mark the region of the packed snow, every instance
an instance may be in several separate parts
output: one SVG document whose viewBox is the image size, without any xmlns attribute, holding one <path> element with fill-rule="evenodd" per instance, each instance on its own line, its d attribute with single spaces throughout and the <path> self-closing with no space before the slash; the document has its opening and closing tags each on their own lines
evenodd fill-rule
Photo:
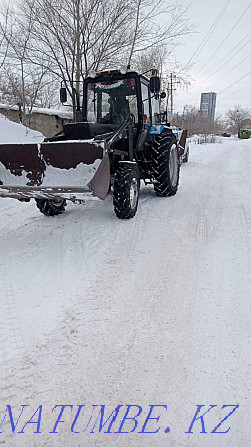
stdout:
<svg viewBox="0 0 251 447">
<path fill-rule="evenodd" d="M 44 137 L 40 132 L 32 130 L 20 124 L 12 122 L 4 116 L 5 115 L 0 114 L 0 143 L 15 143 L 42 142 Z"/>
<path fill-rule="evenodd" d="M 158 198 L 150 185 L 141 187 L 138 211 L 134 219 L 127 221 L 118 220 L 113 212 L 111 195 L 104 201 L 89 201 L 81 205 L 68 204 L 65 214 L 51 218 L 43 216 L 33 202 L 23 203 L 13 199 L 0 198 L 0 292 L 1 314 L 0 327 L 1 347 L 0 384 L 1 394 L 0 417 L 0 443 L 7 446 L 90 447 L 250 447 L 251 441 L 249 417 L 250 373 L 250 345 L 251 163 L 251 140 L 223 139 L 216 144 L 190 144 L 190 160 L 181 166 L 179 192 L 172 198 Z M 0 117 L 0 142 L 40 141 L 42 135 Z M 123 405 L 117 419 L 106 434 L 111 418 L 99 433 L 99 423 L 95 424 L 101 405 L 105 405 L 105 421 L 118 405 Z M 137 427 L 133 419 L 126 420 L 120 431 L 120 423 L 125 413 L 126 405 L 136 405 L 127 417 L 135 417 L 142 408 Z M 198 405 L 205 405 L 199 416 L 215 405 L 204 417 L 205 429 L 203 434 L 203 420 L 197 419 L 189 432 Z M 157 433 L 142 433 L 142 427 L 149 411 L 149 404 L 167 407 L 155 407 L 145 431 Z M 73 405 L 65 408 L 55 433 L 51 433 L 59 414 L 59 407 L 52 411 L 55 405 Z M 8 411 L 4 421 L 6 405 L 11 405 L 16 428 L 13 434 Z M 42 404 L 40 434 L 38 428 L 38 414 L 25 426 Z M 79 405 L 85 405 L 74 427 L 72 426 Z M 235 412 L 212 434 L 220 422 L 236 406 Z M 20 416 L 22 405 L 28 405 Z"/>
</svg>

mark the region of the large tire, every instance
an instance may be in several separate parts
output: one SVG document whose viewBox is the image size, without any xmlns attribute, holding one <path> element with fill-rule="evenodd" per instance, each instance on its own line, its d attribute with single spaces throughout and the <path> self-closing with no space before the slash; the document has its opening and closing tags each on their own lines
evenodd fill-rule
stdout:
<svg viewBox="0 0 251 447">
<path fill-rule="evenodd" d="M 137 210 L 139 194 L 140 184 L 140 177 L 138 168 L 133 166 L 120 166 L 116 172 L 114 176 L 113 195 L 113 200 L 114 210 L 117 217 L 121 219 L 127 219 L 131 218 L 135 216 Z"/>
<path fill-rule="evenodd" d="M 179 174 L 180 166 L 177 143 L 176 138 L 170 133 L 164 133 L 157 137 L 157 138 L 153 145 L 152 152 L 152 167 L 155 179 L 154 188 L 157 195 L 162 197 L 171 196 L 175 195 L 177 191 L 179 182 Z"/>
<path fill-rule="evenodd" d="M 35 199 L 36 203 L 37 206 L 41 213 L 42 213 L 47 216 L 55 216 L 60 214 L 65 211 L 66 204 L 66 200 L 64 199 L 57 199 L 53 200 L 45 199 Z"/>
</svg>

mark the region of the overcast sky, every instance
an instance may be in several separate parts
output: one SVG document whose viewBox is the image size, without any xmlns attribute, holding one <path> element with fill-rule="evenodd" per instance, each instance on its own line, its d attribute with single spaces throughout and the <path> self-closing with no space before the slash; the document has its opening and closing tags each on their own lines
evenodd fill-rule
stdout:
<svg viewBox="0 0 251 447">
<path fill-rule="evenodd" d="M 208 35 L 208 39 L 203 49 L 192 58 L 192 66 L 189 72 L 192 84 L 187 92 L 178 89 L 175 93 L 175 101 L 174 105 L 175 111 L 181 112 L 185 104 L 190 104 L 199 108 L 201 92 L 208 92 L 213 91 L 217 93 L 216 112 L 223 114 L 227 110 L 237 104 L 250 109 L 251 105 L 251 0 L 183 0 L 181 4 L 186 5 L 191 4 L 188 13 L 189 19 L 197 25 L 196 33 L 183 39 L 183 45 L 176 47 L 175 52 L 176 59 L 186 65 Z M 213 25 L 217 26 L 209 37 L 209 31 Z M 220 19 L 219 14 L 224 10 Z"/>
</svg>

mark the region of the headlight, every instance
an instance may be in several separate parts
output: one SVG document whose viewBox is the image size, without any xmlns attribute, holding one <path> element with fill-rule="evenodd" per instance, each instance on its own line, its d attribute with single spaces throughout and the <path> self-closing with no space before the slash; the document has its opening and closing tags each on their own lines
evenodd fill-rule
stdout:
<svg viewBox="0 0 251 447">
<path fill-rule="evenodd" d="M 125 66 L 121 66 L 120 69 L 121 74 L 126 74 L 127 72 L 127 67 Z"/>
<path fill-rule="evenodd" d="M 89 77 L 94 78 L 98 75 L 97 74 L 95 70 L 90 70 L 89 73 Z"/>
</svg>

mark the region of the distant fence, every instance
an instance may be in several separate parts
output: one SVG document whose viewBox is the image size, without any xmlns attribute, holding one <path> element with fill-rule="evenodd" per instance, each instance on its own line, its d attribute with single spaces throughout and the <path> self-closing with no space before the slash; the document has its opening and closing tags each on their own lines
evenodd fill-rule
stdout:
<svg viewBox="0 0 251 447">
<path fill-rule="evenodd" d="M 217 143 L 221 143 L 222 141 L 221 137 L 220 136 L 212 135 L 196 135 L 191 137 L 190 136 L 190 141 L 196 144 L 200 144 Z"/>
</svg>

